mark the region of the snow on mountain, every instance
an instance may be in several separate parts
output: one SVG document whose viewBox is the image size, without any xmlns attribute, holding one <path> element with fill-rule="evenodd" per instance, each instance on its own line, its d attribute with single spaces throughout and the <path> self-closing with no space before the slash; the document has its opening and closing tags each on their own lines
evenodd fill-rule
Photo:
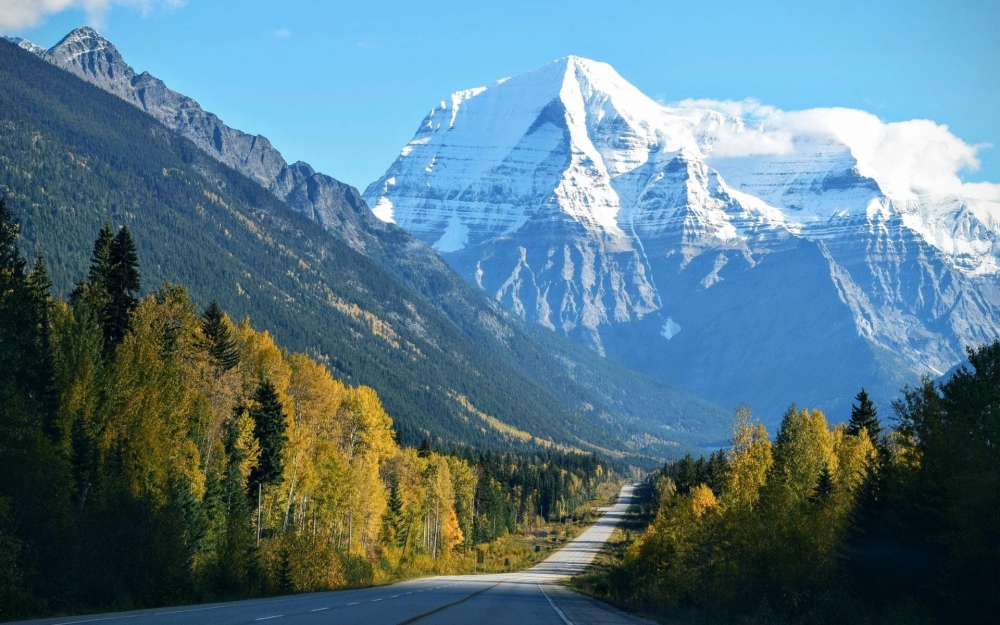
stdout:
<svg viewBox="0 0 1000 625">
<path fill-rule="evenodd" d="M 772 414 L 793 399 L 842 412 L 861 384 L 879 388 L 885 404 L 899 386 L 921 374 L 945 371 L 962 358 L 964 345 L 990 340 L 1000 334 L 1000 195 L 993 186 L 978 194 L 961 185 L 928 189 L 901 187 L 897 182 L 922 177 L 885 164 L 886 150 L 874 143 L 882 133 L 900 145 L 900 128 L 880 129 L 877 117 L 834 110 L 827 116 L 841 125 L 809 123 L 805 116 L 742 117 L 699 105 L 664 106 L 648 98 L 606 64 L 571 56 L 485 87 L 457 92 L 430 111 L 384 176 L 368 187 L 363 196 L 380 219 L 393 221 L 436 248 L 457 270 L 522 316 L 566 334 L 635 367 L 728 404 L 750 401 Z"/>
</svg>

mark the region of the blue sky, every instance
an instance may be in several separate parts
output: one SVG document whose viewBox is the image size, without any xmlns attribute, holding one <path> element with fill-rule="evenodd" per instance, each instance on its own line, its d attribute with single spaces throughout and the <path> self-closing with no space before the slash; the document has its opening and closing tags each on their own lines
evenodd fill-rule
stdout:
<svg viewBox="0 0 1000 625">
<path fill-rule="evenodd" d="M 322 171 L 363 189 L 389 166 L 428 110 L 453 91 L 486 84 L 572 53 L 609 63 L 643 92 L 666 103 L 691 98 L 739 100 L 749 97 L 784 110 L 839 106 L 868 110 L 888 122 L 925 118 L 946 126 L 965 143 L 998 145 L 979 149 L 980 170 L 961 172 L 965 181 L 1000 182 L 1000 126 L 996 113 L 1000 95 L 1000 3 L 995 0 L 840 1 L 836 3 L 661 0 L 646 2 L 543 1 L 331 2 L 236 0 L 0 0 L 0 28 L 49 47 L 74 27 L 90 22 L 114 42 L 137 71 L 147 70 L 237 128 L 267 136 L 289 161 L 304 160 Z M 41 14 L 41 4 L 64 8 Z M 83 7 L 110 6 L 88 13 Z"/>
</svg>

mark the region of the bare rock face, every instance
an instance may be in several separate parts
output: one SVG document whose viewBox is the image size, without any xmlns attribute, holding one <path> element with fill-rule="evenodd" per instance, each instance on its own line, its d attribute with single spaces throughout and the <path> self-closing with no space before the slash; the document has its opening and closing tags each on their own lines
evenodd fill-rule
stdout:
<svg viewBox="0 0 1000 625">
<path fill-rule="evenodd" d="M 126 62 L 114 45 L 92 28 L 83 27 L 73 31 L 48 51 L 22 40 L 14 42 L 52 63 L 133 104 L 194 143 L 211 156 L 261 184 L 294 209 L 309 215 L 324 226 L 342 229 L 344 237 L 355 249 L 364 250 L 365 244 L 362 224 L 370 212 L 358 210 L 359 194 L 351 187 L 315 171 L 305 163 L 289 164 L 264 136 L 249 134 L 225 125 L 215 114 L 203 110 L 195 100 L 169 89 L 162 81 L 146 72 L 138 73 Z"/>
<path fill-rule="evenodd" d="M 1000 204 L 969 197 L 892 196 L 860 171 L 849 147 L 829 136 L 792 136 L 788 148 L 768 155 L 715 151 L 718 136 L 745 137 L 757 131 L 747 121 L 712 110 L 663 107 L 638 91 L 606 64 L 569 57 L 486 87 L 457 92 L 431 110 L 385 175 L 363 193 L 378 218 L 396 223 L 437 249 L 461 274 L 521 316 L 578 339 L 595 350 L 729 406 L 746 400 L 775 420 L 791 401 L 826 407 L 838 419 L 847 417 L 851 398 L 863 384 L 879 394 L 885 407 L 901 385 L 922 374 L 939 375 L 962 359 L 965 348 L 1000 336 Z"/>
<path fill-rule="evenodd" d="M 264 136 L 252 135 L 226 125 L 214 114 L 205 110 L 193 99 L 170 89 L 160 80 L 147 72 L 137 73 L 123 58 L 114 45 L 92 28 L 84 27 L 72 31 L 48 51 L 23 39 L 10 40 L 23 48 L 138 107 L 192 142 L 209 155 L 261 184 L 291 208 L 308 216 L 387 269 L 411 288 L 423 292 L 433 285 L 431 295 L 461 300 L 468 297 L 458 292 L 465 288 L 444 261 L 430 248 L 401 229 L 376 218 L 355 188 L 314 170 L 310 165 L 301 161 L 289 164 Z"/>
</svg>

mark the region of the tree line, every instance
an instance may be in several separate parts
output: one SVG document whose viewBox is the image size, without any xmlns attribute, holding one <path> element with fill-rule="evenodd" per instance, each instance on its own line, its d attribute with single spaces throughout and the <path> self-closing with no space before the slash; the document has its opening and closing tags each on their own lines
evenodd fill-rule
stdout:
<svg viewBox="0 0 1000 625">
<path fill-rule="evenodd" d="M 0 200 L 0 571 L 0 620 L 59 611 L 133 607 L 284 592 L 324 590 L 371 583 L 410 573 L 451 571 L 470 548 L 531 525 L 536 500 L 545 516 L 568 514 L 568 502 L 583 503 L 614 474 L 602 459 L 573 453 L 479 455 L 402 447 L 375 390 L 343 384 L 312 356 L 281 349 L 268 332 L 254 329 L 247 318 L 235 324 L 215 301 L 199 310 L 182 286 L 167 284 L 142 297 L 139 260 L 130 230 L 106 225 L 98 232 L 86 277 L 77 282 L 67 302 L 53 299 L 47 267 L 40 256 L 30 268 L 17 247 L 18 225 Z M 498 510 L 508 511 L 496 528 Z"/>
<path fill-rule="evenodd" d="M 645 534 L 629 545 L 621 562 L 586 582 L 599 593 L 621 603 L 663 615 L 701 622 L 848 622 L 855 623 L 996 622 L 1000 606 L 1000 341 L 968 350 L 969 363 L 942 384 L 925 378 L 917 387 L 907 387 L 896 402 L 894 428 L 884 428 L 867 392 L 859 392 L 848 423 L 831 426 L 820 411 L 789 407 L 772 443 L 763 425 L 745 408 L 737 410 L 730 447 L 695 461 L 689 456 L 653 474 L 655 517 Z"/>
</svg>

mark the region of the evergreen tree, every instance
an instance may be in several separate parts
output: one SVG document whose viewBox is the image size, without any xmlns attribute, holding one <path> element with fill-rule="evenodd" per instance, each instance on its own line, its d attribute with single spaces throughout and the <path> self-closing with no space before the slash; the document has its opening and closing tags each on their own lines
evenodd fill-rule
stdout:
<svg viewBox="0 0 1000 625">
<path fill-rule="evenodd" d="M 280 553 L 279 567 L 277 577 L 277 588 L 280 594 L 289 594 L 295 592 L 295 584 L 292 576 L 291 563 L 291 558 L 288 548 L 283 548 Z"/>
<path fill-rule="evenodd" d="M 720 495 L 724 486 L 728 470 L 728 463 L 725 452 L 720 449 L 712 453 L 707 464 L 707 477 L 706 482 L 716 495 Z"/>
<path fill-rule="evenodd" d="M 110 244 L 109 257 L 109 266 L 105 280 L 105 286 L 107 294 L 107 304 L 102 316 L 102 322 L 107 346 L 112 349 L 118 345 L 130 328 L 132 311 L 137 307 L 138 300 L 136 295 L 140 288 L 139 262 L 137 252 L 127 227 L 123 226 Z M 99 237 L 98 244 L 102 243 Z"/>
<path fill-rule="evenodd" d="M 696 465 L 691 455 L 688 452 L 676 467 L 676 476 L 675 481 L 678 494 L 683 495 L 687 494 L 693 487 L 697 485 L 698 478 Z"/>
<path fill-rule="evenodd" d="M 229 371 L 238 365 L 240 357 L 237 345 L 227 324 L 222 310 L 217 301 L 213 300 L 202 316 L 202 329 L 208 344 L 208 351 L 215 365 L 222 371 Z"/>
<path fill-rule="evenodd" d="M 50 308 L 52 304 L 51 292 L 52 284 L 43 258 L 40 254 L 26 280 L 26 285 L 36 323 L 34 328 L 35 358 L 33 375 L 41 419 L 46 433 L 54 442 L 62 436 L 57 424 L 58 394 L 55 383 L 55 366 L 51 340 L 51 331 Z"/>
<path fill-rule="evenodd" d="M 430 456 L 431 452 L 431 443 L 428 435 L 425 434 L 422 440 L 418 449 L 418 453 L 419 457 L 425 458 Z"/>
<path fill-rule="evenodd" d="M 820 474 L 814 491 L 809 498 L 810 502 L 819 505 L 825 504 L 829 499 L 833 492 L 834 488 L 833 478 L 828 466 L 824 466 Z"/>
<path fill-rule="evenodd" d="M 91 287 L 106 289 L 111 268 L 111 252 L 114 236 L 110 222 L 106 221 L 99 232 L 95 242 L 91 258 L 91 264 L 88 274 L 88 282 Z"/>
<path fill-rule="evenodd" d="M 852 405 L 851 416 L 847 428 L 847 433 L 857 436 L 863 428 L 867 430 L 868 435 L 874 447 L 881 448 L 882 430 L 877 411 L 864 388 L 863 387 L 856 397 L 859 405 Z"/>
<path fill-rule="evenodd" d="M 27 323 L 26 312 L 23 307 L 25 291 L 25 262 L 21 255 L 16 243 L 19 233 L 19 226 L 9 211 L 5 199 L 0 197 L 0 360 L 3 364 L 4 375 L 0 380 L 0 393 L 14 391 L 18 370 L 23 363 L 22 344 Z M 0 399 L 6 399 L 0 395 Z"/>
<path fill-rule="evenodd" d="M 26 271 L 26 264 L 16 244 L 19 233 L 19 226 L 7 208 L 6 201 L 0 197 L 0 427 L 31 427 L 36 424 L 40 409 L 38 388 L 40 367 L 40 354 L 38 342 L 39 324 L 38 316 L 40 304 L 35 302 Z M 20 436 L 10 432 L 0 432 L 0 438 Z M 4 449 L 0 442 L 0 453 Z"/>
<path fill-rule="evenodd" d="M 262 379 L 253 399 L 254 403 L 249 412 L 254 422 L 254 433 L 260 444 L 260 455 L 258 463 L 252 470 L 250 476 L 250 484 L 259 481 L 263 486 L 281 483 L 283 475 L 283 467 L 282 452 L 288 439 L 286 435 L 287 424 L 282 406 L 274 385 L 268 380 Z"/>
<path fill-rule="evenodd" d="M 383 516 L 384 530 L 384 539 L 389 542 L 402 546 L 401 540 L 404 521 L 404 504 L 400 490 L 399 479 L 397 473 L 391 473 L 389 480 L 389 490 L 386 510 Z"/>
</svg>

